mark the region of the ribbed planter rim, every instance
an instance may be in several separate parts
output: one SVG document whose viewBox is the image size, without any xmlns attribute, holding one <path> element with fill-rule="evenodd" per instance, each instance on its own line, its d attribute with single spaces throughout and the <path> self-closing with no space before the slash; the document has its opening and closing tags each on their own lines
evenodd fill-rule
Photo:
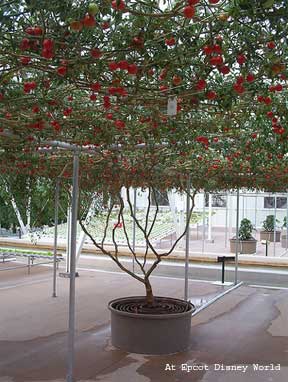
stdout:
<svg viewBox="0 0 288 382">
<path fill-rule="evenodd" d="M 185 316 L 186 315 L 191 315 L 196 309 L 196 308 L 191 302 L 175 298 L 159 296 L 155 296 L 155 298 L 170 300 L 183 303 L 187 303 L 190 307 L 189 311 L 179 313 L 159 314 L 143 314 L 126 312 L 120 311 L 116 309 L 112 306 L 115 302 L 119 303 L 119 301 L 123 301 L 139 299 L 145 299 L 145 296 L 129 296 L 127 297 L 117 298 L 109 302 L 108 305 L 109 310 L 123 316 L 138 319 L 164 319 L 171 319 Z"/>
<path fill-rule="evenodd" d="M 246 242 L 244 243 L 248 242 L 247 243 L 255 242 L 259 241 L 257 239 L 253 238 L 254 239 L 246 240 L 239 240 L 239 242 Z M 235 241 L 236 243 L 237 239 L 235 239 L 231 238 L 230 241 Z"/>
<path fill-rule="evenodd" d="M 261 233 L 264 232 L 262 233 L 273 234 L 274 232 L 274 230 L 270 231 L 261 230 L 260 233 Z M 281 230 L 275 230 L 276 233 L 281 233 Z"/>
</svg>

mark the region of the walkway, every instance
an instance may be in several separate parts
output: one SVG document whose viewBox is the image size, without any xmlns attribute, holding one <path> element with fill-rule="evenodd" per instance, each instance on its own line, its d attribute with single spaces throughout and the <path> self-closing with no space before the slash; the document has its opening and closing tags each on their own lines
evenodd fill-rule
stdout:
<svg viewBox="0 0 288 382">
<path fill-rule="evenodd" d="M 76 366 L 77 382 L 181 382 L 229 382 L 233 381 L 262 382 L 286 382 L 288 377 L 288 291 L 267 289 L 244 286 L 237 289 L 208 307 L 193 318 L 191 344 L 190 351 L 168 356 L 148 356 L 125 353 L 112 347 L 110 343 L 109 313 L 106 307 L 109 300 L 122 296 L 143 293 L 142 286 L 125 275 L 86 271 L 82 272 L 76 283 L 77 293 L 77 305 Z M 30 277 L 22 270 L 5 272 L 5 279 L 1 278 L 0 289 L 0 382 L 65 382 L 67 336 L 66 335 L 67 321 L 68 279 L 59 279 L 58 286 L 59 296 L 55 299 L 51 298 L 51 268 L 35 268 Z M 156 294 L 183 297 L 183 280 L 169 279 L 154 277 L 153 284 Z M 191 281 L 189 287 L 190 295 L 194 300 L 209 299 L 221 291 L 222 287 L 206 283 Z M 264 366 L 271 365 L 277 370 L 253 371 L 253 364 Z M 239 365 L 239 371 L 231 371 L 226 368 Z M 188 373 L 186 363 L 196 370 Z"/>
</svg>

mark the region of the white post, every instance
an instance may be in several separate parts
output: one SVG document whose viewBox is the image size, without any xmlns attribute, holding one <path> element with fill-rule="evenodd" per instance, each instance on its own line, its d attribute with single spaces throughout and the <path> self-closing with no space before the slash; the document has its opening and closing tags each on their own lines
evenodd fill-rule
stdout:
<svg viewBox="0 0 288 382">
<path fill-rule="evenodd" d="M 54 232 L 54 244 L 53 263 L 53 290 L 52 297 L 57 297 L 56 290 L 57 267 L 57 245 L 58 225 L 58 217 L 59 197 L 60 185 L 60 181 L 59 177 L 56 181 L 55 198 L 55 205 Z"/>
<path fill-rule="evenodd" d="M 205 223 L 206 219 L 205 214 L 205 193 L 203 190 L 203 208 L 202 212 L 203 210 L 202 226 L 202 255 L 204 254 L 205 240 Z"/>
<path fill-rule="evenodd" d="M 77 225 L 78 204 L 79 172 L 79 157 L 77 152 L 75 152 L 73 162 L 73 187 L 72 192 L 71 215 L 71 229 L 70 252 L 71 255 L 70 260 L 70 277 L 69 300 L 69 317 L 68 340 L 68 359 L 67 382 L 74 382 L 74 365 L 75 351 L 74 347 L 75 331 L 75 281 L 76 259 L 76 247 Z"/>
<path fill-rule="evenodd" d="M 209 193 L 209 202 L 208 219 L 208 241 L 211 242 L 212 242 L 212 199 L 213 201 L 212 196 L 212 195 L 213 194 Z"/>
<path fill-rule="evenodd" d="M 239 240 L 239 198 L 239 189 L 237 189 L 237 201 L 236 218 L 236 246 L 235 263 L 235 286 L 238 282 L 238 258 Z"/>
<path fill-rule="evenodd" d="M 67 209 L 67 223 L 66 240 L 67 244 L 66 245 L 66 273 L 70 273 L 70 259 L 71 255 L 70 252 L 71 234 L 71 205 L 69 205 Z"/>
<path fill-rule="evenodd" d="M 257 195 L 256 193 L 255 200 L 255 208 L 254 221 L 255 231 L 257 228 L 257 199 L 258 201 L 257 196 Z"/>
<path fill-rule="evenodd" d="M 288 244 L 288 195 L 287 193 L 286 200 L 286 247 L 285 245 L 286 249 L 286 253 L 287 252 Z"/>
<path fill-rule="evenodd" d="M 226 197 L 226 201 L 225 218 L 225 249 L 227 246 L 228 236 L 227 232 L 228 224 L 228 213 L 229 197 L 229 192 L 227 191 Z"/>
<path fill-rule="evenodd" d="M 229 227 L 228 234 L 229 232 L 229 238 L 232 238 L 233 234 L 233 225 L 232 220 L 234 213 L 234 199 L 235 201 L 234 193 L 233 193 L 229 195 L 229 209 L 228 213 Z"/>
<path fill-rule="evenodd" d="M 276 254 L 276 220 L 277 204 L 277 197 L 275 193 L 274 200 L 274 230 L 273 235 L 274 241 L 273 245 L 274 243 L 273 250 L 273 256 L 277 255 Z"/>
<path fill-rule="evenodd" d="M 187 185 L 187 189 L 186 210 L 186 223 L 187 229 L 186 233 L 185 256 L 185 275 L 184 296 L 184 300 L 187 301 L 188 299 L 188 286 L 189 266 L 189 251 L 190 231 L 190 223 L 189 219 L 190 207 L 190 191 L 191 185 L 190 174 L 188 180 Z"/>
<path fill-rule="evenodd" d="M 184 220 L 185 202 L 183 198 L 183 195 L 181 195 L 180 200 L 180 209 L 179 226 L 179 237 L 184 230 L 185 225 Z M 178 247 L 182 249 L 183 248 L 185 244 L 184 243 L 184 238 L 182 238 L 178 244 Z"/>
<path fill-rule="evenodd" d="M 132 248 L 135 253 L 136 243 L 136 223 L 135 219 L 134 219 L 133 218 L 132 235 Z M 138 189 L 134 188 L 133 209 L 134 217 L 134 218 L 136 218 L 136 213 L 137 195 L 137 190 Z M 134 274 L 135 268 L 135 260 L 133 255 L 132 260 L 132 268 Z"/>
</svg>

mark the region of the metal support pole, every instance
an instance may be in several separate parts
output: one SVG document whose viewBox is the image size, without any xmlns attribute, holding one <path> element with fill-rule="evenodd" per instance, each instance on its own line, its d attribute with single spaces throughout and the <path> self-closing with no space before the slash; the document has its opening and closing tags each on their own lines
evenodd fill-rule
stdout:
<svg viewBox="0 0 288 382">
<path fill-rule="evenodd" d="M 209 193 L 209 201 L 208 218 L 208 241 L 212 242 L 212 195 L 213 194 Z"/>
<path fill-rule="evenodd" d="M 186 210 L 186 229 L 187 227 L 186 235 L 185 240 L 186 238 L 185 249 L 185 277 L 184 296 L 184 300 L 187 301 L 188 299 L 188 283 L 189 263 L 189 251 L 190 231 L 190 223 L 189 219 L 190 209 L 190 195 L 191 181 L 190 176 L 189 176 L 187 184 L 187 189 Z"/>
<path fill-rule="evenodd" d="M 286 251 L 287 253 L 288 243 L 288 195 L 287 193 L 286 204 Z"/>
<path fill-rule="evenodd" d="M 76 246 L 77 224 L 78 205 L 79 171 L 79 157 L 77 152 L 75 152 L 73 162 L 73 182 L 72 197 L 71 220 L 71 229 L 70 252 L 70 276 L 69 299 L 69 317 L 68 340 L 68 359 L 67 382 L 74 382 L 74 365 L 75 351 L 74 347 L 75 327 L 75 280 L 76 258 Z"/>
<path fill-rule="evenodd" d="M 56 290 L 57 267 L 57 245 L 58 225 L 58 215 L 59 199 L 60 183 L 60 179 L 56 179 L 55 198 L 55 209 L 54 214 L 55 212 L 54 223 L 54 242 L 53 263 L 53 290 L 52 297 L 57 297 Z"/>
<path fill-rule="evenodd" d="M 273 255 L 275 258 L 276 252 L 276 219 L 277 203 L 277 198 L 275 194 L 274 199 L 274 225 L 273 240 L 274 240 L 273 247 Z"/>
<path fill-rule="evenodd" d="M 255 231 L 257 228 L 257 194 L 255 197 L 255 210 L 254 217 L 254 221 Z"/>
<path fill-rule="evenodd" d="M 227 192 L 226 197 L 226 201 L 225 218 L 225 248 L 227 247 L 228 233 L 227 231 L 228 227 L 228 210 L 229 196 L 229 192 Z"/>
<path fill-rule="evenodd" d="M 234 211 L 233 205 L 234 201 L 234 194 L 231 194 L 230 192 L 229 199 L 228 216 L 228 224 L 229 226 L 228 231 L 229 237 L 230 239 L 233 235 L 233 223 L 232 223 Z"/>
<path fill-rule="evenodd" d="M 205 219 L 206 221 L 205 216 L 205 192 L 203 192 L 203 210 L 202 227 L 202 256 L 204 253 L 205 237 Z"/>
<path fill-rule="evenodd" d="M 236 245 L 235 264 L 235 286 L 238 282 L 238 257 L 239 239 L 239 189 L 237 189 L 237 194 L 236 213 Z"/>
<path fill-rule="evenodd" d="M 226 283 L 225 282 L 225 262 L 223 259 L 222 266 L 222 284 Z"/>
<path fill-rule="evenodd" d="M 70 273 L 70 259 L 71 255 L 70 251 L 71 243 L 71 205 L 69 205 L 67 209 L 67 232 L 66 257 L 66 273 Z"/>
<path fill-rule="evenodd" d="M 31 258 L 29 254 L 28 256 L 28 275 L 30 275 L 31 265 Z"/>
<path fill-rule="evenodd" d="M 137 190 L 138 189 L 134 188 L 134 196 L 133 201 L 134 199 L 133 210 L 134 217 L 133 221 L 133 225 L 132 230 L 133 228 L 132 237 L 132 246 L 133 252 L 135 252 L 136 244 L 136 222 L 135 220 L 136 216 L 136 212 L 137 194 Z M 135 270 L 135 260 L 133 255 L 132 262 L 132 264 L 133 274 Z"/>
</svg>

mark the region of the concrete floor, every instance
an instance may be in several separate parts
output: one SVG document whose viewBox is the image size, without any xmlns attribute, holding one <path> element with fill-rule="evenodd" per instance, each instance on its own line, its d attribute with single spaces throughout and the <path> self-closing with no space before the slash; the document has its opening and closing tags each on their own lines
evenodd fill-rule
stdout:
<svg viewBox="0 0 288 382">
<path fill-rule="evenodd" d="M 76 382 L 150 382 L 186 382 L 190 381 L 219 382 L 243 381 L 254 382 L 287 382 L 288 375 L 288 290 L 276 290 L 241 286 L 202 311 L 192 319 L 192 331 L 190 351 L 168 356 L 149 356 L 126 353 L 112 347 L 110 341 L 109 313 L 106 307 L 109 300 L 122 296 L 143 294 L 142 286 L 128 276 L 112 273 L 82 271 L 76 282 L 77 293 L 76 318 L 77 325 L 76 344 Z M 0 382 L 65 382 L 66 363 L 68 308 L 68 279 L 58 279 L 58 298 L 51 298 L 51 268 L 38 267 L 33 269 L 31 275 L 27 275 L 27 269 L 22 269 L 0 272 Z M 153 277 L 154 294 L 179 297 L 183 297 L 183 280 Z M 209 283 L 189 281 L 190 296 L 197 300 L 201 299 L 208 300 L 221 292 L 224 288 Z M 273 368 L 277 370 L 253 371 L 253 363 Z M 239 365 L 239 371 L 229 371 L 228 367 Z M 207 369 L 201 370 L 185 371 L 186 364 L 195 369 Z M 227 370 L 216 370 L 223 367 Z"/>
</svg>

